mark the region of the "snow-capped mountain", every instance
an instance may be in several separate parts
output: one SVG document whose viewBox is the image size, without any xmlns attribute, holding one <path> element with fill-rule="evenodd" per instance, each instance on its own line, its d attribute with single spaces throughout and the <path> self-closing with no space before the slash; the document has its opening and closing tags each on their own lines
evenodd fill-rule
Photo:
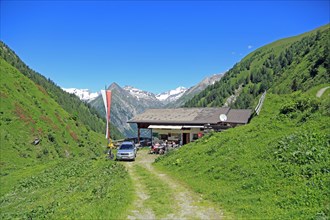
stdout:
<svg viewBox="0 0 330 220">
<path fill-rule="evenodd" d="M 157 100 L 156 96 L 152 93 L 150 92 L 144 91 L 134 87 L 130 86 L 126 86 L 122 88 L 127 91 L 132 95 L 138 99 L 138 100 L 143 99 L 155 101 Z"/>
<path fill-rule="evenodd" d="M 71 94 L 74 94 L 80 98 L 80 100 L 88 102 L 92 101 L 94 99 L 100 95 L 100 93 L 96 92 L 95 93 L 91 92 L 87 89 L 83 89 L 69 88 L 61 88 L 65 91 Z"/>
<path fill-rule="evenodd" d="M 112 91 L 111 118 L 111 123 L 119 129 L 126 137 L 136 136 L 136 125 L 127 123 L 127 121 L 131 119 L 136 115 L 150 108 L 173 108 L 182 106 L 185 102 L 204 89 L 209 85 L 213 84 L 221 78 L 223 74 L 217 74 L 206 78 L 198 84 L 187 89 L 183 87 L 179 87 L 175 89 L 156 95 L 150 92 L 144 91 L 131 86 L 120 87 L 117 83 L 113 83 L 107 88 Z M 90 101 L 90 105 L 94 107 L 101 115 L 105 115 L 104 105 L 101 95 L 95 95 L 91 97 L 98 96 L 94 100 Z M 91 96 L 88 90 L 69 89 L 63 89 L 68 92 L 76 94 L 79 98 L 83 97 L 88 100 L 88 95 Z"/>
<path fill-rule="evenodd" d="M 107 89 L 112 91 L 111 118 L 111 123 L 116 126 L 119 131 L 120 131 L 128 137 L 135 136 L 136 134 L 136 125 L 127 123 L 127 121 L 134 117 L 137 114 L 141 113 L 149 108 L 160 108 L 164 107 L 163 103 L 156 99 L 154 94 L 149 92 L 143 91 L 130 86 L 120 87 L 117 83 L 112 83 Z M 104 104 L 101 96 L 90 102 L 90 105 L 94 107 L 101 115 L 105 115 Z"/>
<path fill-rule="evenodd" d="M 157 99 L 165 104 L 175 101 L 181 97 L 187 90 L 187 88 L 183 87 L 178 87 L 176 89 L 161 93 L 157 95 L 156 96 Z"/>
</svg>

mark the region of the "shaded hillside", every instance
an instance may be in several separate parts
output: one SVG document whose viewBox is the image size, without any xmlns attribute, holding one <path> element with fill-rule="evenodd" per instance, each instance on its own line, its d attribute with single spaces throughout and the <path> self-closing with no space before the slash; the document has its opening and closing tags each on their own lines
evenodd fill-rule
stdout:
<svg viewBox="0 0 330 220">
<path fill-rule="evenodd" d="M 247 56 L 226 73 L 222 80 L 212 85 L 190 100 L 186 102 L 185 107 L 221 106 L 225 104 L 228 98 L 232 95 L 238 96 L 233 103 L 229 103 L 230 106 L 237 108 L 252 108 L 257 96 L 266 90 L 272 93 L 279 94 L 285 94 L 300 90 L 305 91 L 316 85 L 330 82 L 330 75 L 329 64 L 330 60 L 329 49 L 330 48 L 329 41 L 329 24 L 313 31 L 298 36 L 280 40 L 256 50 Z"/>
<path fill-rule="evenodd" d="M 320 99 L 315 96 L 318 90 L 329 85 L 325 84 L 314 88 L 306 94 L 299 92 L 289 95 L 283 95 L 267 94 L 260 116 L 253 118 L 250 124 L 217 133 L 211 133 L 193 143 L 189 144 L 158 159 L 156 166 L 178 178 L 196 191 L 202 194 L 203 198 L 209 199 L 217 203 L 224 211 L 224 216 L 231 216 L 235 219 L 328 219 L 330 215 L 329 203 L 330 193 L 330 135 L 330 93 L 329 89 Z"/>
<path fill-rule="evenodd" d="M 58 104 L 79 121 L 88 126 L 91 130 L 104 133 L 105 129 L 105 119 L 104 119 L 98 115 L 97 111 L 91 108 L 85 103 L 79 100 L 79 98 L 74 95 L 65 92 L 51 80 L 45 78 L 45 77 L 29 68 L 10 48 L 0 41 L 0 57 L 2 58 L 34 82 L 38 86 L 51 96 Z M 114 127 L 112 127 L 112 136 L 114 139 L 118 139 L 122 137 L 119 131 Z"/>
<path fill-rule="evenodd" d="M 66 218 L 85 219 L 118 219 L 130 204 L 132 197 L 132 189 L 130 180 L 126 171 L 123 166 L 112 161 L 104 160 L 104 151 L 106 144 L 106 140 L 103 134 L 94 132 L 78 120 L 77 117 L 65 111 L 49 94 L 42 86 L 36 84 L 13 67 L 0 57 L 0 96 L 1 100 L 0 107 L 0 146 L 0 219 L 62 219 Z M 107 205 L 115 201 L 117 202 L 110 207 Z M 36 137 L 40 142 L 34 142 Z"/>
</svg>

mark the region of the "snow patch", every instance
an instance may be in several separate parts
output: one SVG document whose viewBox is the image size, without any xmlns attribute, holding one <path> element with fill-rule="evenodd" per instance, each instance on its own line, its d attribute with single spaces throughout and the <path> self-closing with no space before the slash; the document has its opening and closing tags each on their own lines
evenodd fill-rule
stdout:
<svg viewBox="0 0 330 220">
<path fill-rule="evenodd" d="M 73 94 L 77 96 L 80 100 L 89 102 L 93 100 L 100 95 L 100 92 L 90 92 L 90 90 L 86 89 L 69 88 L 63 88 L 61 89 L 71 94 Z"/>
<path fill-rule="evenodd" d="M 125 86 L 123 89 L 127 91 L 132 95 L 138 99 L 138 100 L 142 99 L 153 100 L 155 99 L 155 95 L 153 93 L 145 91 L 142 90 L 131 86 Z"/>
<path fill-rule="evenodd" d="M 180 98 L 187 90 L 187 88 L 183 87 L 179 87 L 173 90 L 170 90 L 166 92 L 161 93 L 157 95 L 156 96 L 157 99 L 161 101 L 165 101 L 169 102 L 174 101 Z"/>
</svg>

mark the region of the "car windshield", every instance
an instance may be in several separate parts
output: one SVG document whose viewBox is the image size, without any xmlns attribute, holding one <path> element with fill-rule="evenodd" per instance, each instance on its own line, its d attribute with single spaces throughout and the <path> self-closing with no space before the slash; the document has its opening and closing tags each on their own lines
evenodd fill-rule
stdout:
<svg viewBox="0 0 330 220">
<path fill-rule="evenodd" d="M 125 144 L 120 146 L 120 150 L 125 150 L 134 149 L 133 145 L 130 145 L 126 144 L 128 145 Z"/>
</svg>

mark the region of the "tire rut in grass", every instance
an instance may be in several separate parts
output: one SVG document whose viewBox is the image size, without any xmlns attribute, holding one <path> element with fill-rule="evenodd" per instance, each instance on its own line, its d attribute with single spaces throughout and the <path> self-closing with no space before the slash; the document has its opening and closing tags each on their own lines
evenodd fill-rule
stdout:
<svg viewBox="0 0 330 220">
<path fill-rule="evenodd" d="M 129 163 L 125 164 L 131 177 L 133 182 L 134 182 L 134 186 L 136 193 L 136 199 L 133 204 L 133 208 L 127 218 L 131 220 L 138 219 L 155 219 L 155 215 L 153 211 L 148 207 L 145 206 L 145 201 L 151 197 L 147 194 L 147 190 L 146 187 L 142 184 L 140 179 L 139 177 L 133 169 L 132 163 Z"/>
</svg>

